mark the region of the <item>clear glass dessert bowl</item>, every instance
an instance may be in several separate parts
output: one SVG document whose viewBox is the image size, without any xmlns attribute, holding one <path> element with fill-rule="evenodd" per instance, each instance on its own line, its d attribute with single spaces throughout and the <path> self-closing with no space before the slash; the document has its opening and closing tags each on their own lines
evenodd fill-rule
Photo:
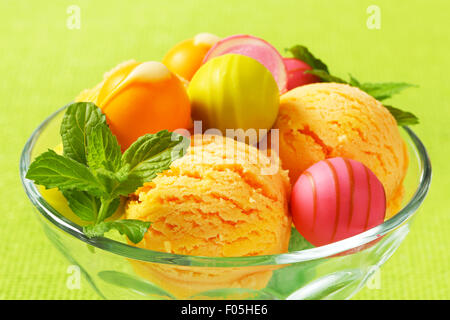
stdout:
<svg viewBox="0 0 450 320">
<path fill-rule="evenodd" d="M 57 210 L 44 199 L 39 187 L 24 177 L 32 159 L 41 153 L 60 144 L 59 129 L 64 107 L 47 118 L 33 133 L 25 145 L 20 161 L 20 176 L 27 195 L 38 214 L 38 218 L 46 235 L 71 264 L 79 266 L 83 275 L 101 297 L 109 299 L 348 299 L 362 288 L 370 277 L 396 250 L 407 235 L 414 216 L 427 194 L 431 179 L 431 165 L 425 147 L 412 130 L 407 127 L 400 129 L 408 147 L 410 163 L 404 184 L 405 194 L 401 210 L 382 224 L 355 236 L 324 246 L 315 248 L 308 244 L 297 232 L 293 232 L 288 252 L 283 254 L 243 257 L 204 257 L 173 254 L 148 250 L 132 246 L 122 237 L 110 237 L 87 238 L 82 231 L 82 227 Z"/>
</svg>

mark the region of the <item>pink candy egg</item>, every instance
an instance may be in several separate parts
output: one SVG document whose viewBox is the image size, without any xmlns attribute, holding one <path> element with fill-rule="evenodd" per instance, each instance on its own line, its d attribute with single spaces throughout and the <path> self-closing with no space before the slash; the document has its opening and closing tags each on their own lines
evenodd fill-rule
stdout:
<svg viewBox="0 0 450 320">
<path fill-rule="evenodd" d="M 316 246 L 321 246 L 347 238 L 369 229 L 383 222 L 385 217 L 386 205 L 385 192 L 383 186 L 373 172 L 360 162 L 342 158 L 331 158 L 316 163 L 310 167 L 299 177 L 294 186 L 291 197 L 291 207 L 294 224 L 298 231 L 312 244 Z"/>
<path fill-rule="evenodd" d="M 305 73 L 306 70 L 310 70 L 313 68 L 304 62 L 295 58 L 283 58 L 284 63 L 286 67 L 288 78 L 287 89 L 290 90 L 299 86 L 300 86 L 312 83 L 320 82 L 320 79 L 316 76 L 311 74 Z"/>
<path fill-rule="evenodd" d="M 205 63 L 213 58 L 226 54 L 241 54 L 253 58 L 265 66 L 272 74 L 279 87 L 280 93 L 286 92 L 287 78 L 287 74 L 285 64 L 281 55 L 271 44 L 264 40 L 250 35 L 234 35 L 225 38 L 217 42 L 208 52 L 205 57 L 203 62 Z"/>
</svg>

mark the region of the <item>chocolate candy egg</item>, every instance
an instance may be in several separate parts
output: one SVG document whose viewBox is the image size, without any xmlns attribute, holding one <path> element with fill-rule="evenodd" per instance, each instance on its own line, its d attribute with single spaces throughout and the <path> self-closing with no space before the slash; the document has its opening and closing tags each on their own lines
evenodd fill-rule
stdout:
<svg viewBox="0 0 450 320">
<path fill-rule="evenodd" d="M 386 209 L 386 198 L 383 186 L 373 172 L 360 162 L 342 158 L 331 158 L 316 163 L 310 167 L 299 177 L 294 186 L 291 197 L 291 207 L 294 224 L 298 231 L 313 245 L 320 246 L 341 240 L 365 231 L 383 222 Z"/>
<path fill-rule="evenodd" d="M 105 115 L 112 132 L 117 138 L 124 152 L 136 139 L 145 134 L 158 132 L 165 129 L 172 131 L 181 128 L 189 128 L 191 124 L 191 109 L 188 95 L 182 81 L 163 64 L 159 62 L 149 61 L 141 63 L 132 62 L 116 69 L 106 78 L 98 95 L 97 103 Z"/>
</svg>

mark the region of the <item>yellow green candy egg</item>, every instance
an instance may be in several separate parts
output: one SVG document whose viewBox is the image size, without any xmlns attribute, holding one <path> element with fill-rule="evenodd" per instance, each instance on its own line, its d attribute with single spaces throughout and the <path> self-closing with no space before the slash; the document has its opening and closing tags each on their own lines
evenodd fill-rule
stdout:
<svg viewBox="0 0 450 320">
<path fill-rule="evenodd" d="M 270 71 L 258 61 L 246 56 L 235 54 L 228 54 L 211 59 L 201 66 L 192 79 L 189 85 L 188 92 L 190 98 L 192 110 L 192 116 L 194 120 L 201 120 L 204 129 L 216 128 L 226 134 L 226 129 L 241 129 L 245 130 L 252 129 L 270 129 L 276 120 L 279 107 L 279 90 L 276 82 Z"/>
</svg>

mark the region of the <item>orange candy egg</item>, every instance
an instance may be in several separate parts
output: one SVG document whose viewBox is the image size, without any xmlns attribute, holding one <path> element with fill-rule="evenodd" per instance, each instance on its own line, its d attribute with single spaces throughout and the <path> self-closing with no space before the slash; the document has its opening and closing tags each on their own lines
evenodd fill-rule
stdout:
<svg viewBox="0 0 450 320">
<path fill-rule="evenodd" d="M 181 42 L 174 46 L 165 56 L 162 61 L 171 71 L 190 81 L 196 71 L 199 69 L 206 54 L 209 50 L 220 38 L 212 34 L 206 33 L 201 33 L 192 38 Z"/>
<path fill-rule="evenodd" d="M 172 131 L 181 128 L 189 128 L 191 124 L 189 99 L 183 84 L 177 76 L 170 72 L 168 68 L 159 62 L 147 62 L 141 63 L 133 62 L 116 69 L 106 78 L 98 94 L 97 103 L 105 114 L 110 128 L 124 151 L 138 138 L 146 133 L 154 133 L 165 129 Z"/>
</svg>

